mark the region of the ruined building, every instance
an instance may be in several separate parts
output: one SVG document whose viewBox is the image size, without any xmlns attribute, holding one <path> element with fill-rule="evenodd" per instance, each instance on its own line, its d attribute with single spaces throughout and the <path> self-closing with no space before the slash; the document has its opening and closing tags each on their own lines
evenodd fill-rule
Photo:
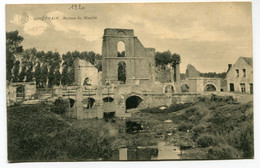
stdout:
<svg viewBox="0 0 260 168">
<path fill-rule="evenodd" d="M 74 62 L 75 78 L 75 85 L 56 88 L 52 95 L 56 98 L 61 97 L 69 101 L 69 109 L 67 115 L 73 118 L 82 119 L 86 118 L 121 117 L 129 117 L 134 112 L 144 108 L 149 108 L 161 106 L 169 106 L 173 104 L 195 101 L 200 94 L 209 95 L 213 92 L 219 92 L 224 90 L 221 86 L 221 78 L 206 78 L 200 77 L 200 72 L 192 65 L 187 65 L 186 78 L 180 79 L 180 63 L 176 63 L 174 68 L 170 65 L 163 71 L 158 71 L 155 66 L 155 48 L 145 48 L 139 40 L 134 34 L 134 30 L 128 29 L 114 29 L 108 28 L 104 30 L 102 48 L 102 72 L 98 72 L 97 68 L 87 61 L 76 58 Z M 253 85 L 252 76 L 253 72 L 252 65 L 252 59 L 242 57 L 228 70 L 226 81 L 227 90 L 232 92 L 237 91 L 248 93 L 253 93 Z M 34 97 L 37 88 L 31 84 L 27 85 L 17 84 L 8 85 L 8 102 L 12 102 L 20 100 L 38 99 Z M 124 49 L 120 52 L 120 46 Z"/>
<path fill-rule="evenodd" d="M 173 69 L 170 69 L 170 79 L 163 83 L 155 80 L 155 48 L 145 48 L 139 40 L 134 34 L 134 30 L 128 29 L 112 29 L 108 28 L 104 30 L 102 49 L 102 74 L 97 72 L 97 69 L 92 65 L 83 60 L 76 59 L 74 63 L 76 86 L 63 90 L 62 95 L 64 97 L 68 97 L 70 101 L 70 110 L 68 114 L 72 117 L 80 119 L 97 117 L 98 118 L 109 117 L 113 116 L 120 117 L 124 117 L 131 116 L 131 113 L 143 108 L 156 107 L 164 105 L 168 106 L 174 103 L 181 103 L 189 101 L 194 101 L 199 94 L 206 91 L 219 91 L 220 82 L 218 80 L 210 79 L 195 78 L 180 80 L 180 65 L 178 62 Z M 124 51 L 119 51 L 119 45 L 123 45 Z M 210 85 L 213 90 L 206 90 Z"/>
<path fill-rule="evenodd" d="M 134 31 L 129 29 L 105 29 L 103 38 L 102 57 L 102 84 L 104 85 L 108 82 L 115 85 L 120 84 L 149 84 L 154 82 L 154 73 L 153 75 L 154 70 L 155 60 L 154 61 L 155 49 L 153 48 L 145 48 L 136 36 L 134 36 Z M 122 56 L 118 55 L 118 45 L 122 42 L 125 47 L 125 54 Z M 120 71 L 122 71 L 122 76 L 119 76 Z"/>
</svg>

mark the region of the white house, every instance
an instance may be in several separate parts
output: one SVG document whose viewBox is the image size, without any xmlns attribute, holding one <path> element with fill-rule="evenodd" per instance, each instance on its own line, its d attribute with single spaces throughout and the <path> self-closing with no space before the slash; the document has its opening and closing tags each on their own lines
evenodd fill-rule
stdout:
<svg viewBox="0 0 260 168">
<path fill-rule="evenodd" d="M 227 91 L 234 92 L 240 92 L 253 94 L 253 58 L 251 57 L 239 57 L 237 61 L 233 65 L 229 64 L 229 67 L 226 78 L 227 82 Z"/>
</svg>

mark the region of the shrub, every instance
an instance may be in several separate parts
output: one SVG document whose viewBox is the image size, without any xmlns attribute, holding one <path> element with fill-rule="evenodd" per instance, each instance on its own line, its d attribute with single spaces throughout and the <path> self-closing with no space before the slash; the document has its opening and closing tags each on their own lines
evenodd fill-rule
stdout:
<svg viewBox="0 0 260 168">
<path fill-rule="evenodd" d="M 246 158 L 253 158 L 254 154 L 254 144 L 253 131 L 253 127 L 252 120 L 251 122 L 250 120 L 246 122 L 241 124 L 242 125 L 238 128 L 235 128 L 232 132 L 226 135 L 227 136 L 227 140 L 229 143 L 231 145 L 239 150 L 242 150 L 243 152 L 243 157 Z"/>
<path fill-rule="evenodd" d="M 179 104 L 172 104 L 167 110 L 167 112 L 173 112 L 181 110 L 189 107 L 193 105 L 193 103 L 191 103 L 187 102 L 189 103 Z"/>
<path fill-rule="evenodd" d="M 190 123 L 181 123 L 180 125 L 179 123 L 178 129 L 179 131 L 186 132 L 188 130 L 192 129 L 193 125 Z"/>
<path fill-rule="evenodd" d="M 148 113 L 153 113 L 151 114 L 160 113 L 169 113 L 178 111 L 189 107 L 193 105 L 193 103 L 186 103 L 182 104 L 174 104 L 170 105 L 167 109 L 161 110 L 160 111 L 159 107 L 149 108 L 142 110 L 141 111 L 141 112 Z"/>
<path fill-rule="evenodd" d="M 53 106 L 52 105 L 51 111 L 57 114 L 63 114 L 67 111 L 68 107 L 68 102 L 61 98 L 57 98 L 59 99 L 56 99 Z"/>
<path fill-rule="evenodd" d="M 226 144 L 222 144 L 224 145 L 218 146 L 210 147 L 208 150 L 207 158 L 210 159 L 228 159 L 241 158 L 241 153 L 237 150 L 231 146 Z"/>
<path fill-rule="evenodd" d="M 190 108 L 186 110 L 185 113 L 187 116 L 188 117 L 192 116 L 197 110 L 196 108 Z"/>
<path fill-rule="evenodd" d="M 193 134 L 192 139 L 195 141 L 199 136 L 201 134 L 207 131 L 207 125 L 205 124 L 198 124 L 200 125 L 196 125 L 192 128 L 192 132 Z"/>
<path fill-rule="evenodd" d="M 208 100 L 210 99 L 205 96 L 199 96 L 201 97 L 197 97 L 197 101 L 201 102 L 210 101 Z"/>
<path fill-rule="evenodd" d="M 197 140 L 197 142 L 196 140 L 198 146 L 203 148 L 216 145 L 217 143 L 217 141 L 215 135 L 205 134 L 203 134 L 199 136 Z"/>
</svg>

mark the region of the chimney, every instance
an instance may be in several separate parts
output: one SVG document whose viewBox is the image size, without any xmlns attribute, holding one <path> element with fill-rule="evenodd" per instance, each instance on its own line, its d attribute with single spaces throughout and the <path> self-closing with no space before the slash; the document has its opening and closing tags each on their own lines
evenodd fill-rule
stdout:
<svg viewBox="0 0 260 168">
<path fill-rule="evenodd" d="M 232 64 L 228 64 L 228 68 L 227 72 L 232 68 Z"/>
</svg>

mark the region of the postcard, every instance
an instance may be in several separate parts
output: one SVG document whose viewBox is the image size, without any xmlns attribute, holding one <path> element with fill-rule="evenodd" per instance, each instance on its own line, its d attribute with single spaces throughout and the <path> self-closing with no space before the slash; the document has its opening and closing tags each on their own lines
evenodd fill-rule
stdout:
<svg viewBox="0 0 260 168">
<path fill-rule="evenodd" d="M 173 3 L 103 3 L 59 4 L 6 4 L 6 85 L 7 119 L 7 142 L 8 162 L 67 162 L 90 161 L 154 161 L 254 159 L 253 98 L 254 93 L 252 35 L 252 17 L 251 2 L 195 2 Z"/>
</svg>

